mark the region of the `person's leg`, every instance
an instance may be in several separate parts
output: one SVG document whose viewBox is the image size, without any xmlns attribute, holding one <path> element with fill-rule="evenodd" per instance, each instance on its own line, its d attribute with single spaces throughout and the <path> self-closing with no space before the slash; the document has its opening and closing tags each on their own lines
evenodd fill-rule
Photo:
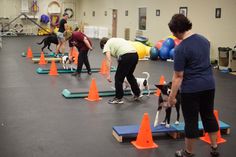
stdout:
<svg viewBox="0 0 236 157">
<path fill-rule="evenodd" d="M 84 58 L 84 63 L 88 72 L 88 74 L 92 75 L 91 74 L 91 70 L 90 65 L 88 58 L 88 51 L 84 51 L 83 53 L 85 53 Z"/>
<path fill-rule="evenodd" d="M 202 121 L 204 128 L 205 131 L 209 133 L 209 135 L 211 142 L 211 146 L 213 150 L 213 156 L 218 156 L 219 154 L 216 150 L 217 146 L 218 148 L 217 141 L 217 133 L 219 129 L 218 123 L 214 114 L 214 98 L 215 90 L 208 90 L 201 93 L 201 98 L 200 113 Z"/>
<path fill-rule="evenodd" d="M 63 55 L 65 51 L 65 47 L 66 41 L 63 39 L 61 43 L 61 52 Z"/>
<path fill-rule="evenodd" d="M 195 138 L 197 138 L 199 136 L 198 131 L 198 114 L 199 110 L 198 95 L 197 93 L 182 93 L 181 96 L 181 104 L 185 125 L 185 152 L 186 154 L 191 156 L 193 153 L 194 144 Z M 180 156 L 180 151 L 176 151 L 176 156 Z"/>
<path fill-rule="evenodd" d="M 125 73 L 127 73 L 126 67 L 128 66 L 124 63 L 126 62 L 120 61 L 118 61 L 117 72 L 116 70 L 115 79 L 115 88 L 116 96 L 114 96 L 118 99 L 122 99 L 124 94 L 123 88 L 123 84 L 125 76 L 126 76 Z"/>
<path fill-rule="evenodd" d="M 84 57 L 85 59 L 84 55 L 86 55 L 82 52 L 81 52 L 78 57 L 77 71 L 80 75 L 84 62 Z"/>
<path fill-rule="evenodd" d="M 130 54 L 125 56 L 124 59 L 126 63 L 127 61 L 127 65 L 129 65 L 129 67 L 128 72 L 126 76 L 127 80 L 129 83 L 131 87 L 131 89 L 135 96 L 138 97 L 140 96 L 140 89 L 137 83 L 137 81 L 134 75 L 133 74 L 135 70 L 136 66 L 138 62 L 138 57 L 137 53 L 132 53 Z"/>
</svg>

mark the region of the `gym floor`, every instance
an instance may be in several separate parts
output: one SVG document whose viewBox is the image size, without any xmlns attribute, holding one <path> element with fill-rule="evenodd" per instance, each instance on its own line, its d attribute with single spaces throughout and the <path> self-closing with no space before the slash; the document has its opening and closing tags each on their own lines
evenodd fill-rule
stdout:
<svg viewBox="0 0 236 157">
<path fill-rule="evenodd" d="M 92 102 L 82 99 L 66 99 L 60 94 L 64 88 L 79 91 L 88 91 L 92 78 L 96 78 L 96 82 L 99 90 L 112 90 L 113 83 L 108 83 L 104 77 L 98 73 L 93 73 L 91 77 L 85 73 L 79 79 L 69 74 L 61 74 L 55 77 L 47 75 L 39 75 L 34 71 L 40 66 L 37 64 L 33 64 L 31 60 L 20 56 L 22 52 L 26 52 L 28 47 L 31 46 L 33 52 L 40 52 L 41 47 L 35 43 L 41 41 L 42 37 L 28 37 L 3 37 L 3 47 L 0 52 L 0 125 L 0 157 L 90 157 L 94 156 L 99 157 L 111 156 L 116 157 L 126 156 L 133 157 L 173 157 L 176 149 L 183 148 L 184 144 L 184 138 L 175 140 L 165 135 L 161 135 L 155 141 L 160 147 L 156 149 L 138 150 L 133 145 L 128 142 L 120 143 L 112 136 L 112 126 L 125 125 L 140 124 L 144 112 L 148 113 L 152 122 L 156 113 L 158 97 L 152 95 L 149 97 L 145 97 L 139 102 L 132 102 L 130 96 L 125 96 L 124 100 L 126 104 L 118 105 L 111 105 L 106 102 L 111 98 L 104 98 L 98 102 Z M 216 79 L 216 86 L 215 107 L 219 112 L 219 119 L 231 125 L 231 133 L 228 135 L 221 135 L 228 141 L 220 146 L 221 157 L 233 157 L 236 153 L 236 137 L 234 124 L 236 111 L 236 96 L 234 92 L 236 88 L 236 76 L 214 70 L 214 74 Z M 138 77 L 142 77 L 142 72 L 145 71 L 149 72 L 151 76 L 149 82 L 151 88 L 154 88 L 154 84 L 159 82 L 160 75 L 164 75 L 167 82 L 171 80 L 173 64 L 169 62 L 155 61 L 140 61 L 134 74 Z M 89 55 L 91 67 L 100 67 L 103 56 L 100 49 L 98 40 L 93 40 L 94 46 L 94 50 Z M 197 139 L 195 152 L 197 157 L 209 157 L 209 145 Z M 174 111 L 172 114 L 172 121 L 176 120 Z M 165 116 L 162 111 L 160 120 Z M 113 64 L 116 65 L 115 59 Z M 49 63 L 46 67 L 50 67 Z"/>
</svg>

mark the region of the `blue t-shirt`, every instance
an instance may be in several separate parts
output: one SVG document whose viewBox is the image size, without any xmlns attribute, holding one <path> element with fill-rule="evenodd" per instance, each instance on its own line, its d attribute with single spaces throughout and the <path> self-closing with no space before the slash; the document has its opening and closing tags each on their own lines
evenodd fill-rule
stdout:
<svg viewBox="0 0 236 157">
<path fill-rule="evenodd" d="M 191 93 L 208 90 L 213 89 L 215 89 L 215 83 L 210 62 L 210 44 L 208 40 L 202 36 L 197 34 L 194 34 L 184 40 L 175 48 L 174 63 L 174 70 L 178 72 L 182 71 L 184 72 L 183 81 L 181 87 L 181 93 Z"/>
</svg>

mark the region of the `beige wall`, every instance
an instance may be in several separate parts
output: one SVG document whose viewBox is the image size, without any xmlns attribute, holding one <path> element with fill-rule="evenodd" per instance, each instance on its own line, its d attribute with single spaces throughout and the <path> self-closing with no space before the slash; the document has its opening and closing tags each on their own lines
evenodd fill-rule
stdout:
<svg viewBox="0 0 236 157">
<path fill-rule="evenodd" d="M 138 7 L 147 7 L 147 30 L 143 31 L 143 35 L 147 36 L 151 42 L 155 43 L 159 40 L 165 38 L 172 33 L 169 30 L 167 25 L 171 17 L 174 13 L 178 13 L 180 6 L 188 7 L 188 16 L 193 24 L 193 31 L 197 33 L 202 34 L 208 38 L 211 42 L 212 46 L 211 58 L 217 58 L 218 46 L 226 46 L 233 47 L 236 43 L 236 37 L 235 39 L 236 31 L 235 27 L 236 25 L 236 21 L 234 16 L 236 15 L 236 0 L 196 0 L 192 1 L 186 0 L 78 0 L 77 4 L 79 11 L 77 12 L 78 18 L 82 21 L 91 25 L 108 27 L 111 32 L 111 18 L 112 9 L 118 9 L 118 31 L 117 33 L 118 37 L 124 37 L 124 28 L 130 28 L 131 30 L 130 34 L 132 39 L 134 39 L 136 31 L 138 28 Z M 215 8 L 222 8 L 222 14 L 220 19 L 215 19 Z M 155 10 L 160 8 L 160 16 L 155 16 Z M 92 18 L 92 12 L 94 9 L 96 12 L 96 16 Z M 129 17 L 125 16 L 125 10 L 129 10 Z M 104 17 L 104 12 L 106 9 L 108 12 L 108 16 Z M 86 11 L 86 16 L 83 16 L 83 11 Z"/>
<path fill-rule="evenodd" d="M 171 34 L 167 25 L 171 17 L 174 13 L 178 13 L 180 6 L 188 7 L 188 16 L 193 23 L 193 31 L 204 35 L 211 41 L 212 47 L 212 58 L 217 58 L 217 48 L 220 46 L 226 46 L 233 47 L 236 43 L 235 37 L 236 33 L 236 21 L 234 16 L 236 15 L 236 0 L 160 0 L 58 0 L 62 3 L 67 2 L 71 2 L 75 4 L 75 20 L 69 22 L 71 25 L 83 22 L 83 23 L 94 26 L 101 26 L 109 28 L 110 35 L 112 28 L 112 9 L 118 9 L 118 31 L 117 33 L 118 37 L 124 37 L 124 28 L 130 28 L 130 36 L 133 40 L 138 29 L 138 7 L 147 7 L 147 30 L 143 31 L 143 35 L 147 36 L 153 44 L 159 40 L 165 38 Z M 0 0 L 0 17 L 6 17 L 15 18 L 20 12 L 20 0 Z M 50 1 L 51 0 L 39 0 L 38 3 L 40 10 L 37 15 L 39 16 L 43 13 L 47 13 L 47 7 Z M 215 8 L 222 8 L 222 17 L 219 19 L 215 19 Z M 155 16 L 156 9 L 160 9 L 160 16 Z M 129 16 L 125 16 L 125 10 L 128 10 Z M 95 11 L 95 17 L 92 16 L 92 11 Z M 105 11 L 107 11 L 107 16 L 103 16 Z M 82 15 L 86 11 L 86 16 Z M 32 3 L 32 0 L 28 1 Z"/>
</svg>

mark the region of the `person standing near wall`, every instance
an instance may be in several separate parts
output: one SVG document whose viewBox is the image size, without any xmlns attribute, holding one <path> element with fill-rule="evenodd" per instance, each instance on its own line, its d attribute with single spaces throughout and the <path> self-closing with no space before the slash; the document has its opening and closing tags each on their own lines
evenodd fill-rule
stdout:
<svg viewBox="0 0 236 157">
<path fill-rule="evenodd" d="M 67 23 L 68 15 L 69 14 L 65 13 L 64 12 L 63 17 L 60 21 L 59 24 L 59 29 L 57 33 L 58 43 L 55 54 L 55 57 L 59 57 L 58 54 L 60 51 L 61 48 L 61 52 L 63 55 L 65 50 L 65 46 L 66 40 L 65 42 L 64 34 L 63 34 L 67 28 Z"/>
<path fill-rule="evenodd" d="M 111 79 L 110 73 L 111 61 L 111 56 L 117 58 L 118 64 L 117 70 L 115 76 L 115 98 L 108 101 L 108 103 L 113 104 L 123 104 L 123 100 L 122 100 L 124 93 L 123 88 L 123 84 L 125 77 L 126 77 L 131 87 L 131 89 L 134 94 L 134 99 L 136 100 L 139 98 L 140 94 L 140 90 L 138 86 L 137 81 L 133 74 L 135 70 L 136 66 L 138 62 L 138 55 L 136 51 L 132 45 L 126 40 L 121 38 L 107 38 L 105 37 L 101 39 L 100 44 L 101 49 L 103 49 L 103 54 L 107 55 L 106 56 L 107 65 L 108 69 L 108 73 L 107 78 L 108 82 L 112 82 Z"/>
<path fill-rule="evenodd" d="M 211 142 L 211 150 L 210 154 L 214 157 L 220 156 L 217 147 L 217 132 L 219 128 L 217 121 L 214 115 L 214 105 L 215 83 L 213 75 L 212 68 L 210 62 L 210 44 L 208 40 L 202 35 L 191 33 L 192 25 L 188 18 L 181 14 L 174 14 L 168 25 L 170 30 L 173 34 L 175 36 L 182 41 L 180 45 L 176 47 L 175 51 L 174 62 L 174 71 L 172 79 L 172 89 L 168 99 L 169 106 L 174 106 L 176 102 L 175 98 L 178 90 L 180 87 L 181 95 L 181 103 L 183 115 L 185 123 L 185 148 L 181 150 L 175 152 L 176 157 L 193 157 L 193 147 L 195 139 L 199 136 L 198 133 L 198 116 L 199 112 L 203 123 L 204 130 L 209 133 L 210 138 Z"/>
</svg>

